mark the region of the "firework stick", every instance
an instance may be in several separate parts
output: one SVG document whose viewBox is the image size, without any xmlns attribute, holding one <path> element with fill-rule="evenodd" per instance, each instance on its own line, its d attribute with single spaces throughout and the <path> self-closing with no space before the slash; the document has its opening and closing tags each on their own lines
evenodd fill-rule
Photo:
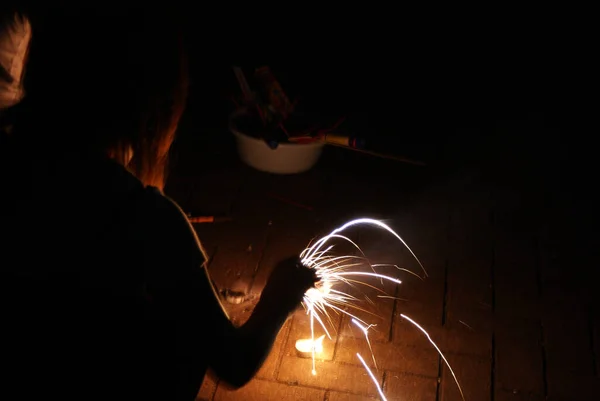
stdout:
<svg viewBox="0 0 600 401">
<path fill-rule="evenodd" d="M 331 134 L 324 134 L 323 139 L 327 144 L 338 145 L 359 149 L 363 149 L 365 144 L 364 140 L 357 138 L 339 135 Z"/>
<path fill-rule="evenodd" d="M 361 153 L 377 157 L 406 163 L 414 165 L 422 166 L 426 166 L 426 163 L 419 161 L 413 160 L 406 158 L 390 155 L 383 154 L 375 152 L 342 145 L 339 145 L 335 143 L 329 142 L 325 142 L 326 144 L 347 149 Z"/>
<path fill-rule="evenodd" d="M 232 221 L 232 218 L 227 216 L 189 216 L 188 219 L 191 223 L 199 224 L 202 223 L 217 223 L 221 222 Z"/>
</svg>

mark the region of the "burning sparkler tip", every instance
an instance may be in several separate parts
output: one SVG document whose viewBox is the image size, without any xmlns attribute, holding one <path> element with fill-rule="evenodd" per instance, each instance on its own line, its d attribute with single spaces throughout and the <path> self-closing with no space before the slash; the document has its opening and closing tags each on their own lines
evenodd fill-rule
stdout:
<svg viewBox="0 0 600 401">
<path fill-rule="evenodd" d="M 298 264 L 315 270 L 315 275 L 318 279 L 315 286 L 306 291 L 304 298 L 303 305 L 310 316 L 311 338 L 297 341 L 296 348 L 302 356 L 311 357 L 312 361 L 312 376 L 316 375 L 316 354 L 322 351 L 322 343 L 324 335 L 315 340 L 314 327 L 315 320 L 325 330 L 327 337 L 331 338 L 325 326 L 324 318 L 329 316 L 327 309 L 350 316 L 352 322 L 363 332 L 373 359 L 373 365 L 377 370 L 377 366 L 367 331 L 375 325 L 366 323 L 347 311 L 348 306 L 365 311 L 351 303 L 357 299 L 336 286 L 342 284 L 353 286 L 361 284 L 367 287 L 376 288 L 366 282 L 360 281 L 361 277 L 375 278 L 380 279 L 381 283 L 385 280 L 398 284 L 403 283 L 400 279 L 376 272 L 375 267 L 393 266 L 400 270 L 413 275 L 422 280 L 429 276 L 421 262 L 413 251 L 399 235 L 383 222 L 368 218 L 361 218 L 350 221 L 335 229 L 327 235 L 309 244 L 299 255 Z M 339 233 L 350 227 L 363 224 L 375 226 L 385 230 L 391 234 L 403 244 L 423 270 L 422 274 L 390 264 L 371 264 L 359 246 L 348 237 Z M 335 256 L 331 251 L 335 245 L 329 243 L 334 240 L 344 240 L 356 248 L 361 255 L 349 255 Z M 357 357 L 370 376 L 378 391 L 382 401 L 387 401 L 378 380 L 360 354 L 356 353 Z M 457 379 L 445 358 L 426 332 L 415 321 L 400 313 L 401 318 L 407 319 L 423 332 L 438 351 L 451 372 L 464 400 L 464 396 Z M 361 271 L 355 268 L 363 264 L 370 268 L 369 272 Z M 374 304 L 369 297 L 365 294 L 366 301 Z M 384 298 L 396 298 L 389 296 L 380 296 Z"/>
</svg>

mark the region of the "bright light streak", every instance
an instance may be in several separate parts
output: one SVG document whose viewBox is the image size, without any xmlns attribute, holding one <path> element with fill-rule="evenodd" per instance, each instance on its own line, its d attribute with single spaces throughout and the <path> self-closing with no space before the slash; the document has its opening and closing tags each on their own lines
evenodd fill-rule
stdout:
<svg viewBox="0 0 600 401">
<path fill-rule="evenodd" d="M 376 378 L 372 372 L 369 368 L 366 363 L 362 357 L 358 352 L 357 354 L 356 354 L 359 359 L 368 373 L 375 385 L 380 395 L 382 401 L 387 401 L 387 399 L 384 394 Z"/>
<path fill-rule="evenodd" d="M 383 293 L 384 291 L 373 285 L 361 280 L 367 278 L 378 278 L 383 285 L 383 280 L 398 284 L 402 282 L 399 278 L 380 273 L 376 269 L 388 267 L 394 267 L 397 271 L 408 273 L 423 278 L 413 271 L 390 264 L 372 264 L 359 246 L 347 236 L 339 234 L 344 230 L 359 225 L 371 225 L 389 232 L 404 245 L 422 269 L 424 276 L 428 276 L 426 271 L 419 259 L 402 238 L 386 224 L 380 221 L 368 218 L 360 218 L 348 222 L 337 228 L 327 235 L 308 245 L 300 254 L 300 262 L 308 268 L 315 269 L 316 276 L 319 280 L 314 288 L 309 289 L 305 294 L 303 304 L 310 319 L 311 340 L 315 343 L 314 332 L 314 324 L 315 320 L 324 330 L 328 338 L 332 339 L 324 321 L 332 322 L 330 312 L 346 315 L 351 318 L 351 322 L 357 326 L 364 333 L 376 370 L 377 366 L 367 331 L 373 326 L 357 316 L 358 312 L 370 313 L 360 305 L 360 299 L 344 292 L 339 286 L 346 285 L 356 288 L 362 286 L 377 290 Z M 351 244 L 361 255 L 333 255 L 334 244 L 329 243 L 334 240 L 341 240 Z M 400 315 L 415 325 L 425 334 L 449 367 L 464 401 L 464 396 L 457 379 L 449 364 L 437 346 L 422 327 L 404 315 Z M 376 385 L 382 400 L 387 400 L 375 377 L 359 353 L 356 354 Z M 312 374 L 316 375 L 315 352 L 315 347 L 312 347 Z M 358 270 L 361 266 L 372 270 L 368 272 Z M 383 298 L 395 298 L 388 295 L 377 295 Z M 365 295 L 366 301 L 371 300 Z"/>
<path fill-rule="evenodd" d="M 401 317 L 407 320 L 420 330 L 427 338 L 432 345 L 433 345 L 449 369 L 460 392 L 461 396 L 464 401 L 465 399 L 462 389 L 456 376 L 454 372 L 449 363 L 439 348 L 431 338 L 427 331 L 423 328 L 417 323 L 413 320 L 404 314 L 400 314 Z"/>
<path fill-rule="evenodd" d="M 359 323 L 356 319 L 352 318 L 351 322 L 355 324 L 356 326 L 360 328 L 364 335 L 371 353 L 375 368 L 378 369 L 375 357 L 372 348 L 368 335 L 368 331 L 370 327 L 374 326 L 376 326 L 372 324 L 367 327 L 366 327 Z"/>
</svg>

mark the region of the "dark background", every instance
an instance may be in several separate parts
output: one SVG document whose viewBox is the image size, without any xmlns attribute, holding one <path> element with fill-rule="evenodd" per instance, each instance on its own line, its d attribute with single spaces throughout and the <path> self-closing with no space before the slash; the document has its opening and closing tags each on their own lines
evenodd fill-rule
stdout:
<svg viewBox="0 0 600 401">
<path fill-rule="evenodd" d="M 524 198 L 532 194 L 529 214 L 540 213 L 553 224 L 565 220 L 565 234 L 582 247 L 596 242 L 597 202 L 597 97 L 591 24 L 585 21 L 584 9 L 574 18 L 566 10 L 499 8 L 442 9 L 438 6 L 419 11 L 395 4 L 384 7 L 370 4 L 356 10 L 315 8 L 291 2 L 289 12 L 276 7 L 263 12 L 240 10 L 236 6 L 223 13 L 209 12 L 200 17 L 190 14 L 187 24 L 192 74 L 191 94 L 176 146 L 235 153 L 233 137 L 227 128 L 227 118 L 234 108 L 228 96 L 240 93 L 231 65 L 240 65 L 248 76 L 261 65 L 269 65 L 291 99 L 300 99 L 300 104 L 326 118 L 344 116 L 348 128 L 383 152 L 425 161 L 433 176 L 451 175 L 463 169 L 485 171 L 485 178 L 515 189 Z M 327 149 L 319 164 L 329 163 L 335 168 L 361 168 L 363 159 L 353 156 L 352 152 Z M 397 163 L 398 168 L 389 168 L 393 164 L 381 162 L 376 174 L 389 176 L 390 182 L 404 182 L 416 169 Z"/>
<path fill-rule="evenodd" d="M 210 12 L 200 17 L 192 13 L 186 23 L 192 69 L 192 87 L 185 121 L 190 127 L 184 135 L 198 135 L 209 141 L 218 141 L 226 130 L 227 115 L 234 109 L 228 97 L 240 91 L 231 67 L 238 64 L 248 76 L 261 65 L 269 65 L 291 99 L 298 99 L 301 106 L 324 117 L 347 117 L 345 126 L 377 147 L 392 153 L 435 163 L 440 161 L 462 163 L 488 157 L 486 151 L 501 152 L 511 159 L 513 153 L 551 160 L 558 157 L 571 163 L 581 163 L 593 137 L 588 120 L 593 107 L 587 98 L 590 83 L 587 76 L 591 54 L 585 50 L 585 26 L 566 25 L 566 18 L 547 17 L 541 10 L 531 13 L 520 10 L 409 10 L 394 6 L 328 12 L 317 9 L 310 12 L 296 4 L 290 6 L 290 12 L 249 10 Z M 525 130 L 504 130 L 499 137 L 497 127 L 506 121 L 521 122 Z"/>
<path fill-rule="evenodd" d="M 235 152 L 233 138 L 227 128 L 228 116 L 235 109 L 230 97 L 241 93 L 231 66 L 238 65 L 250 76 L 257 67 L 269 65 L 291 100 L 298 100 L 299 107 L 322 117 L 325 122 L 345 116 L 344 129 L 365 140 L 375 150 L 425 161 L 430 165 L 449 169 L 494 160 L 498 166 L 519 159 L 520 167 L 531 166 L 551 180 L 558 167 L 562 182 L 582 181 L 574 187 L 589 189 L 595 177 L 596 93 L 594 74 L 594 23 L 585 21 L 585 9 L 572 16 L 566 9 L 534 8 L 499 6 L 475 7 L 390 4 L 317 4 L 293 2 L 275 5 L 247 3 L 196 3 L 183 6 L 186 11 L 181 23 L 186 33 L 191 69 L 191 89 L 187 108 L 180 127 L 178 145 Z"/>
</svg>

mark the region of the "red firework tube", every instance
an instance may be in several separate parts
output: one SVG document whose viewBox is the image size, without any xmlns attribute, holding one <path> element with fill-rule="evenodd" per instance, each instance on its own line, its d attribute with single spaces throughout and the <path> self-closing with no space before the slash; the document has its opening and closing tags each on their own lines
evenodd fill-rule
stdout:
<svg viewBox="0 0 600 401">
<path fill-rule="evenodd" d="M 232 218 L 227 216 L 189 216 L 188 219 L 191 223 L 199 224 L 200 223 L 216 223 L 230 221 L 232 220 Z"/>
<path fill-rule="evenodd" d="M 335 145 L 339 145 L 357 149 L 363 149 L 365 145 L 365 141 L 363 139 L 352 137 L 338 135 L 330 134 L 326 134 L 324 139 L 326 143 L 329 143 Z"/>
</svg>

